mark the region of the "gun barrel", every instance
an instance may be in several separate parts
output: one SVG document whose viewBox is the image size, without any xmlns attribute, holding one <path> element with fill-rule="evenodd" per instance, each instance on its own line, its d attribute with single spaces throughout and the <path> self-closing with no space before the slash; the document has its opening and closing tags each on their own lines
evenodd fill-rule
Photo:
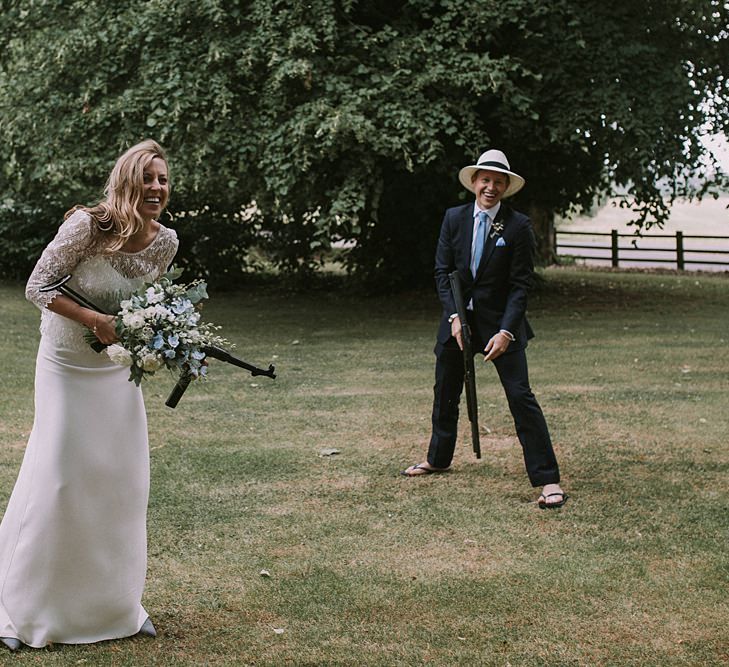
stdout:
<svg viewBox="0 0 729 667">
<path fill-rule="evenodd" d="M 95 311 L 101 314 L 109 314 L 103 309 L 91 301 L 86 297 L 73 289 L 67 284 L 73 275 L 69 274 L 61 278 L 40 288 L 39 291 L 44 292 L 57 291 L 71 299 L 77 304 Z"/>
<path fill-rule="evenodd" d="M 39 292 L 44 292 L 53 291 L 58 289 L 62 286 L 66 284 L 71 278 L 73 274 L 67 274 L 61 278 L 39 288 Z"/>
<path fill-rule="evenodd" d="M 268 369 L 263 369 L 248 363 L 230 354 L 228 351 L 216 346 L 205 346 L 203 349 L 207 356 L 214 358 L 249 371 L 254 376 L 266 376 L 272 379 L 276 379 L 275 368 L 273 365 L 269 365 Z"/>
</svg>

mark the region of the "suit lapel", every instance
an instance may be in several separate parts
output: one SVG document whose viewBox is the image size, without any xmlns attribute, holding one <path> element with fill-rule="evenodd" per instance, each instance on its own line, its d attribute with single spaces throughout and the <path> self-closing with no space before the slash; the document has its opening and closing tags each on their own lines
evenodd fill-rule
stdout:
<svg viewBox="0 0 729 667">
<path fill-rule="evenodd" d="M 471 274 L 470 268 L 472 257 L 473 233 L 473 205 L 463 207 L 462 222 L 464 232 L 462 242 L 462 248 L 463 256 L 468 257 L 468 262 L 464 268 L 468 275 L 472 277 Z"/>
</svg>

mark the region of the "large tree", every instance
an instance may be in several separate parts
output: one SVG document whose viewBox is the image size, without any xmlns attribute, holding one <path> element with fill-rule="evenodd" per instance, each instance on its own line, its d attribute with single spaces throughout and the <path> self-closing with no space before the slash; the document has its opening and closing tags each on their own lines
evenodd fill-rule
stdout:
<svg viewBox="0 0 729 667">
<path fill-rule="evenodd" d="M 458 169 L 488 147 L 501 147 L 528 183 L 515 203 L 530 212 L 537 228 L 542 257 L 549 259 L 553 216 L 591 201 L 617 184 L 626 187 L 642 222 L 663 221 L 667 204 L 656 183 L 673 183 L 675 195 L 692 195 L 696 175 L 706 184 L 700 134 L 728 128 L 727 81 L 720 66 L 728 61 L 727 4 L 718 0 L 664 0 L 596 2 L 505 0 L 468 3 L 452 0 L 287 0 L 179 0 L 172 2 L 0 1 L 0 197 L 0 267 L 21 273 L 69 205 L 97 198 L 115 153 L 144 136 L 154 136 L 168 148 L 173 166 L 173 202 L 187 262 L 221 280 L 235 280 L 255 266 L 259 251 L 283 268 L 306 274 L 335 240 L 356 242 L 345 258 L 350 269 L 365 281 L 398 283 L 428 278 L 442 209 L 466 197 L 455 178 Z"/>
</svg>

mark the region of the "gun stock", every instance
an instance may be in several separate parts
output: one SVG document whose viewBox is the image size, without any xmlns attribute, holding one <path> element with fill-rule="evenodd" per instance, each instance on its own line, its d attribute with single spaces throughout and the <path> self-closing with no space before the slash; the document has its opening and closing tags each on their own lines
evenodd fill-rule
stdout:
<svg viewBox="0 0 729 667">
<path fill-rule="evenodd" d="M 192 373 L 183 372 L 165 402 L 166 407 L 175 408 L 187 389 L 193 378 Z"/>
<path fill-rule="evenodd" d="M 466 391 L 467 410 L 470 423 L 473 449 L 477 459 L 481 459 L 480 440 L 478 421 L 478 406 L 475 379 L 475 369 L 470 327 L 467 320 L 466 306 L 462 290 L 459 273 L 455 271 L 449 274 L 449 278 L 458 316 L 462 327 L 462 334 L 464 365 L 464 383 Z"/>
</svg>

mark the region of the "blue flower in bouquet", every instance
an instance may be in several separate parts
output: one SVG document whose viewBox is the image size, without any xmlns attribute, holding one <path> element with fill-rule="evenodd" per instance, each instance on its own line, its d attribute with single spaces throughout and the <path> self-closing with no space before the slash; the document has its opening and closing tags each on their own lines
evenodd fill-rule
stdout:
<svg viewBox="0 0 729 667">
<path fill-rule="evenodd" d="M 183 298 L 179 298 L 172 301 L 171 308 L 174 313 L 178 315 L 182 314 L 193 309 L 193 304 L 189 299 Z"/>
</svg>

